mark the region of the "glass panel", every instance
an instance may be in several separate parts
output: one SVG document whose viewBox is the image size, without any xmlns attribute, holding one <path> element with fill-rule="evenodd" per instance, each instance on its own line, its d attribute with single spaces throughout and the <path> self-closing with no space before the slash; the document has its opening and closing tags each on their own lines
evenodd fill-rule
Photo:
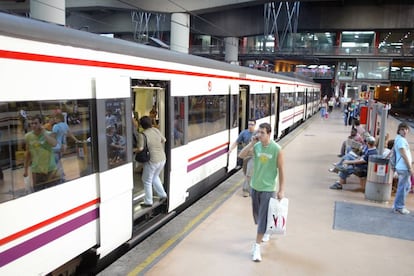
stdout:
<svg viewBox="0 0 414 276">
<path fill-rule="evenodd" d="M 270 110 L 271 106 L 270 101 L 270 94 L 266 93 L 267 94 L 256 94 L 250 95 L 251 100 L 250 101 L 251 106 L 250 110 L 250 118 L 254 118 L 257 120 L 265 117 L 270 115 Z"/>
<path fill-rule="evenodd" d="M 111 99 L 105 101 L 106 115 L 106 132 L 107 152 L 108 164 L 109 168 L 113 168 L 121 165 L 126 163 L 127 159 L 126 128 L 126 99 Z"/>
<path fill-rule="evenodd" d="M 228 102 L 228 96 L 220 95 L 216 95 L 212 96 L 193 96 L 189 97 L 189 105 L 188 136 L 189 142 L 218 132 L 227 129 L 228 119 L 228 114 L 227 110 Z"/>
<path fill-rule="evenodd" d="M 294 93 L 285 93 L 281 94 L 281 110 L 284 111 L 294 107 Z"/>
<path fill-rule="evenodd" d="M 65 182 L 93 172 L 93 165 L 90 140 L 91 132 L 91 101 L 87 100 L 77 101 L 41 101 L 0 103 L 0 202 L 9 200 Z"/>
<path fill-rule="evenodd" d="M 174 100 L 174 116 L 173 133 L 173 137 L 174 143 L 172 143 L 172 147 L 176 147 L 180 146 L 184 144 L 184 122 L 185 106 L 184 97 L 174 97 L 173 102 Z"/>
<path fill-rule="evenodd" d="M 234 128 L 238 127 L 238 113 L 239 105 L 238 107 L 239 102 L 238 95 L 232 95 L 231 98 L 231 103 L 232 115 L 231 113 L 232 127 Z"/>
</svg>

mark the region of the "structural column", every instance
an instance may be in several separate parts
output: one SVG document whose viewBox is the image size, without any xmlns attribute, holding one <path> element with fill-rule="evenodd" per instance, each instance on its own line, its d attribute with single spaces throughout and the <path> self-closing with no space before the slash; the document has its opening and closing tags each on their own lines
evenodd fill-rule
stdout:
<svg viewBox="0 0 414 276">
<path fill-rule="evenodd" d="M 61 25 L 65 25 L 66 23 L 65 0 L 44 0 L 40 1 L 36 0 L 30 0 L 30 16 L 31 18 L 49 22 Z"/>
<path fill-rule="evenodd" d="M 225 62 L 227 62 L 233 64 L 238 64 L 238 51 L 239 41 L 237 37 L 227 37 L 224 39 L 225 45 Z"/>
<path fill-rule="evenodd" d="M 189 14 L 183 13 L 173 13 L 171 16 L 171 28 L 170 45 L 170 49 L 174 51 L 185 53 L 189 53 L 189 39 L 190 31 L 189 33 L 190 23 L 190 18 Z"/>
</svg>

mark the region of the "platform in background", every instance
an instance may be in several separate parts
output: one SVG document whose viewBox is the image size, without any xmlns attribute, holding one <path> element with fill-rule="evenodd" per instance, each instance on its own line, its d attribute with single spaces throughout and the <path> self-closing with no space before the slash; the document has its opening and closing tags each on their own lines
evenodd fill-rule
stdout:
<svg viewBox="0 0 414 276">
<path fill-rule="evenodd" d="M 262 263 L 252 262 L 250 252 L 255 238 L 256 228 L 252 220 L 250 198 L 243 198 L 240 188 L 193 230 L 168 250 L 153 265 L 151 260 L 141 258 L 153 257 L 149 251 L 146 257 L 142 250 L 133 249 L 126 256 L 121 258 L 119 263 L 132 275 L 145 275 L 295 275 L 412 275 L 414 242 L 405 240 L 381 236 L 333 229 L 335 202 L 347 202 L 391 209 L 392 202 L 381 204 L 367 201 L 359 186 L 359 180 L 352 175 L 343 190 L 330 190 L 329 186 L 339 177 L 327 171 L 331 164 L 338 160 L 337 156 L 342 142 L 350 133 L 350 127 L 343 125 L 342 114 L 336 109 L 327 120 L 315 115 L 310 124 L 298 132 L 295 139 L 291 139 L 284 148 L 286 168 L 286 194 L 290 202 L 286 236 L 273 236 L 269 242 L 262 245 Z M 407 197 L 407 208 L 414 211 L 413 194 Z M 243 177 L 240 172 L 228 180 L 241 183 Z M 122 272 L 113 274 L 114 270 L 109 268 L 100 275 L 126 275 Z M 396 132 L 393 123 L 389 123 L 389 133 L 393 139 Z M 414 133 L 410 133 L 408 139 L 411 144 L 414 139 Z M 127 257 L 131 262 L 125 263 Z M 137 270 L 138 265 L 143 269 Z M 161 246 L 168 246 L 167 242 Z M 388 121 L 394 120 L 391 116 Z"/>
</svg>

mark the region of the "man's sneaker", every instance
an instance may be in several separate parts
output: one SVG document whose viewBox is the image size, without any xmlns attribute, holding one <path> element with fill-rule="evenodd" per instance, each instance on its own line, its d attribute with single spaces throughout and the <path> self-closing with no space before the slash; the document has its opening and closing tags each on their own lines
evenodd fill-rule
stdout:
<svg viewBox="0 0 414 276">
<path fill-rule="evenodd" d="M 336 182 L 328 188 L 332 189 L 341 190 L 342 189 L 342 185 L 340 183 Z"/>
<path fill-rule="evenodd" d="M 249 197 L 249 195 L 250 195 L 248 191 L 243 191 L 243 197 Z"/>
<path fill-rule="evenodd" d="M 263 259 L 261 258 L 260 245 L 256 243 L 255 243 L 253 247 L 252 258 L 252 260 L 256 262 L 259 262 Z"/>
<path fill-rule="evenodd" d="M 393 212 L 396 213 L 402 214 L 405 215 L 410 214 L 410 211 L 409 210 L 405 208 L 400 208 L 402 209 L 393 209 Z"/>
<path fill-rule="evenodd" d="M 270 234 L 264 234 L 263 239 L 262 237 L 262 242 L 268 242 L 270 239 Z"/>
<path fill-rule="evenodd" d="M 331 168 L 327 171 L 334 173 L 338 173 L 340 171 L 336 168 Z"/>
</svg>

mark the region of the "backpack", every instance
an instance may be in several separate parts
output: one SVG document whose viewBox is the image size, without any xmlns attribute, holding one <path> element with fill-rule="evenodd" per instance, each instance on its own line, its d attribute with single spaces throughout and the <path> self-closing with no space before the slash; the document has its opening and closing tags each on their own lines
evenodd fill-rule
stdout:
<svg viewBox="0 0 414 276">
<path fill-rule="evenodd" d="M 148 148 L 146 135 L 144 133 L 140 133 L 143 135 L 144 139 L 144 145 L 143 150 L 137 153 L 136 152 L 135 159 L 136 161 L 142 163 L 148 162 L 150 159 L 150 153 Z"/>
<path fill-rule="evenodd" d="M 396 155 L 397 155 L 394 146 L 391 150 L 389 157 L 389 163 L 393 171 L 397 170 L 396 169 L 397 160 L 396 159 Z"/>
</svg>

